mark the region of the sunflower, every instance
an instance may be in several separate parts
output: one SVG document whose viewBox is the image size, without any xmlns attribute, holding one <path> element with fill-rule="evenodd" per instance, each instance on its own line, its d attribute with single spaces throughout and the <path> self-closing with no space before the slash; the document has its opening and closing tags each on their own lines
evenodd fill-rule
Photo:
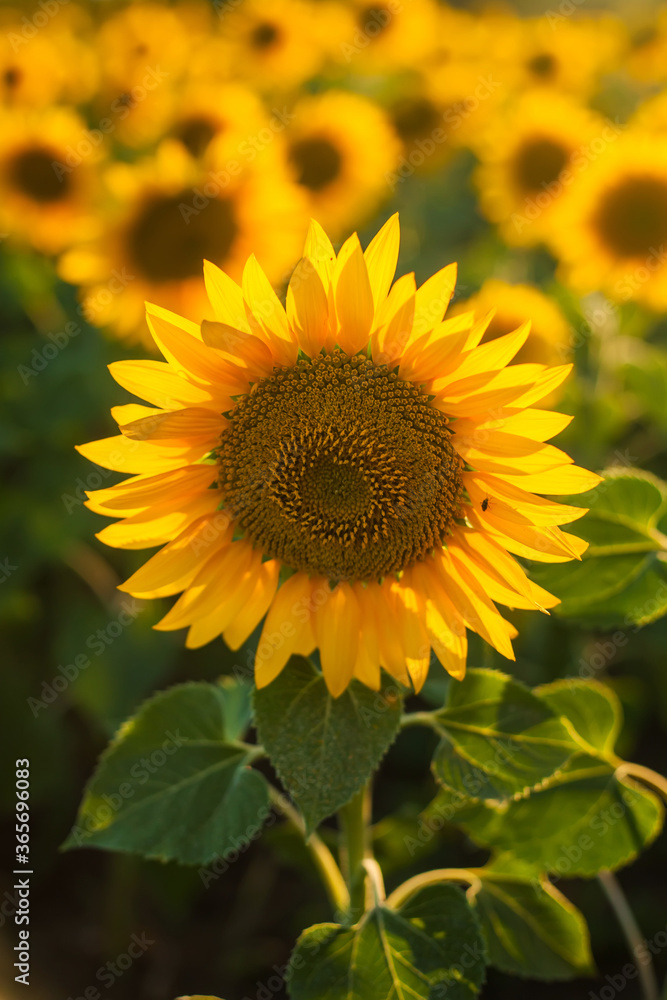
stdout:
<svg viewBox="0 0 667 1000">
<path fill-rule="evenodd" d="M 410 4 L 404 4 L 398 0 L 352 0 L 348 9 L 350 17 L 347 29 L 339 44 L 338 61 L 357 72 L 384 74 L 398 69 L 418 67 L 438 45 L 439 30 L 439 6 L 432 0 L 410 0 Z"/>
<path fill-rule="evenodd" d="M 244 148 L 254 159 L 260 153 L 274 149 L 273 137 L 284 128 L 283 122 L 269 118 L 260 99 L 251 89 L 240 83 L 215 83 L 194 80 L 178 94 L 178 102 L 173 111 L 169 132 L 171 136 L 179 141 L 192 156 L 199 157 L 205 154 L 212 140 L 219 136 L 218 153 L 221 160 L 238 160 Z"/>
<path fill-rule="evenodd" d="M 581 175 L 563 200 L 550 242 L 561 263 L 560 274 L 576 290 L 583 292 L 601 289 L 615 300 L 637 300 L 661 312 L 667 308 L 667 136 L 648 134 L 636 129 L 629 130 Z"/>
<path fill-rule="evenodd" d="M 97 81 L 97 70 L 93 49 L 78 33 L 78 29 L 84 30 L 88 27 L 86 18 L 82 11 L 73 6 L 59 9 L 58 16 L 33 34 L 29 34 L 18 10 L 6 10 L 0 14 L 0 105 L 8 107 L 44 108 L 60 100 L 79 104 L 85 102 L 92 94 Z"/>
<path fill-rule="evenodd" d="M 311 214 L 325 227 L 337 234 L 366 219 L 391 192 L 388 181 L 397 163 L 400 146 L 384 111 L 373 100 L 354 94 L 332 90 L 322 95 L 303 98 L 293 109 L 290 123 L 285 131 L 287 164 L 293 180 L 301 187 L 308 199 Z"/>
<path fill-rule="evenodd" d="M 650 15 L 636 23 L 628 33 L 625 57 L 625 64 L 630 74 L 642 83 L 652 84 L 664 81 L 667 73 L 667 9 L 663 6 L 651 11 Z"/>
<path fill-rule="evenodd" d="M 0 229 L 45 253 L 55 253 L 79 239 L 86 239 L 93 227 L 92 207 L 97 188 L 95 166 L 103 154 L 102 144 L 93 141 L 84 121 L 70 108 L 53 107 L 45 110 L 28 112 L 12 111 L 0 112 Z"/>
<path fill-rule="evenodd" d="M 618 18 L 611 16 L 576 18 L 552 10 L 545 16 L 530 18 L 489 14 L 495 39 L 492 55 L 496 62 L 496 70 L 501 78 L 518 91 L 534 87 L 551 88 L 578 96 L 585 96 L 591 93 L 603 73 L 615 68 L 625 39 L 622 23 Z"/>
<path fill-rule="evenodd" d="M 94 241 L 72 249 L 60 261 L 60 274 L 66 281 L 83 286 L 84 315 L 95 325 L 109 326 L 116 335 L 134 340 L 148 337 L 144 322 L 146 298 L 164 306 L 202 316 L 211 315 L 200 270 L 203 256 L 239 277 L 253 245 L 273 281 L 283 279 L 294 264 L 308 223 L 300 193 L 273 169 L 236 170 L 224 157 L 216 158 L 216 142 L 212 142 L 206 163 L 196 163 L 177 141 L 164 141 L 155 156 L 133 165 L 116 163 L 107 171 L 107 186 L 116 198 L 110 203 L 102 229 Z"/>
<path fill-rule="evenodd" d="M 205 27 L 194 17 L 188 18 L 187 11 L 153 3 L 137 3 L 126 6 L 106 20 L 99 29 L 95 48 L 99 56 L 101 83 L 95 106 L 96 115 L 111 122 L 109 129 L 115 139 L 132 148 L 141 148 L 152 144 L 164 135 L 168 129 L 176 94 L 189 67 L 191 51 L 197 49 L 205 34 Z M 195 3 L 192 10 L 197 11 L 198 7 Z"/>
<path fill-rule="evenodd" d="M 482 210 L 490 220 L 498 224 L 504 241 L 512 245 L 533 245 L 544 240 L 560 210 L 561 197 L 575 179 L 599 153 L 599 144 L 603 148 L 617 139 L 619 132 L 616 126 L 567 97 L 548 90 L 538 89 L 526 93 L 488 129 L 476 150 L 482 162 L 476 173 Z"/>
<path fill-rule="evenodd" d="M 329 7 L 325 4 L 321 14 L 311 5 L 300 0 L 245 0 L 241 5 L 230 3 L 221 20 L 221 36 L 230 43 L 230 65 L 235 76 L 251 83 L 259 89 L 288 89 L 302 83 L 318 71 L 324 58 L 318 17 L 325 16 Z"/>
<path fill-rule="evenodd" d="M 528 321 L 531 325 L 531 335 L 517 353 L 514 360 L 521 363 L 561 364 L 571 359 L 571 329 L 560 308 L 536 286 L 527 284 L 512 284 L 496 279 L 488 279 L 479 291 L 466 301 L 458 302 L 452 310 L 454 316 L 471 310 L 479 317 L 492 315 L 481 343 L 486 343 L 509 334 Z"/>
<path fill-rule="evenodd" d="M 254 662 L 257 686 L 270 684 L 293 654 L 318 651 L 330 693 L 337 697 L 354 677 L 377 690 L 382 666 L 401 683 L 422 687 L 432 651 L 455 678 L 465 674 L 467 627 L 511 659 L 514 630 L 493 603 L 544 610 L 559 602 L 529 579 L 510 553 L 550 563 L 579 558 L 587 543 L 557 527 L 583 515 L 583 508 L 559 505 L 535 494 L 571 494 L 592 488 L 600 478 L 571 464 L 569 456 L 544 441 L 566 426 L 570 417 L 532 408 L 534 403 L 564 380 L 572 366 L 507 365 L 528 337 L 528 326 L 479 347 L 487 322 L 474 323 L 470 313 L 442 322 L 455 285 L 456 265 L 447 266 L 416 289 L 413 273 L 392 283 L 399 247 L 398 219 L 394 215 L 363 252 L 356 233 L 335 253 L 323 229 L 313 221 L 283 307 L 253 255 L 244 268 L 241 287 L 210 263 L 204 268 L 215 321 L 198 324 L 151 305 L 147 320 L 166 361 L 117 362 L 110 367 L 116 381 L 150 405 L 129 404 L 113 410 L 121 434 L 79 447 L 89 460 L 132 476 L 118 485 L 88 493 L 91 510 L 120 519 L 97 536 L 109 545 L 134 549 L 163 545 L 121 588 L 144 599 L 183 593 L 156 628 L 165 630 L 189 628 L 186 645 L 196 648 L 220 636 L 237 649 L 265 618 Z"/>
<path fill-rule="evenodd" d="M 140 83 L 147 72 L 158 67 L 168 76 L 170 86 L 174 86 L 187 69 L 191 48 L 194 40 L 186 22 L 180 17 L 178 10 L 159 3 L 139 2 L 126 6 L 104 20 L 97 34 L 96 43 L 104 90 L 121 93 Z"/>
</svg>

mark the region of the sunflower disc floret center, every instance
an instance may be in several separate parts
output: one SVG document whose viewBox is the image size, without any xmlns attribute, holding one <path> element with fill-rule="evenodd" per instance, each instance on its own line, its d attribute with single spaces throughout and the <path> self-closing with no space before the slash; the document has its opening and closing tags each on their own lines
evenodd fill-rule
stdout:
<svg viewBox="0 0 667 1000">
<path fill-rule="evenodd" d="M 333 580 L 372 580 L 403 569 L 444 543 L 457 514 L 462 493 L 461 463 L 452 446 L 445 416 L 429 405 L 428 396 L 393 372 L 359 355 L 351 357 L 337 350 L 280 370 L 258 382 L 232 411 L 218 451 L 220 486 L 225 504 L 246 536 L 269 558 L 277 558 L 295 570 L 322 574 Z"/>
</svg>

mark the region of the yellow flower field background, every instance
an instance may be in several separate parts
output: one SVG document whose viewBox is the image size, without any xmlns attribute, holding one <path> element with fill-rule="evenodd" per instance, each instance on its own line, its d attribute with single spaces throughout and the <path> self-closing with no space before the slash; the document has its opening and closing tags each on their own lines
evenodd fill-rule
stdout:
<svg viewBox="0 0 667 1000">
<path fill-rule="evenodd" d="M 171 611 L 160 585 L 117 590 L 128 578 L 145 583 L 145 557 L 123 534 L 84 506 L 95 491 L 103 513 L 117 474 L 76 454 L 74 446 L 117 433 L 107 413 L 112 406 L 138 420 L 137 398 L 114 384 L 105 366 L 128 360 L 154 365 L 159 356 L 146 319 L 145 302 L 198 324 L 217 321 L 204 284 L 204 259 L 238 282 L 252 253 L 282 303 L 315 219 L 338 249 L 356 231 L 364 248 L 395 213 L 400 214 L 401 244 L 396 277 L 415 272 L 417 285 L 456 260 L 459 274 L 447 318 L 489 319 L 482 345 L 532 324 L 514 362 L 574 368 L 567 381 L 530 406 L 568 413 L 555 444 L 584 469 L 667 479 L 667 6 L 654 3 L 593 6 L 590 0 L 452 5 L 428 0 L 212 0 L 173 2 L 27 0 L 0 9 L 0 280 L 3 488 L 0 497 L 0 616 L 6 633 L 0 689 L 8 755 L 31 758 L 36 880 L 34 884 L 35 996 L 153 1000 L 207 988 L 230 1000 L 265 1000 L 283 993 L 266 985 L 272 969 L 285 967 L 295 937 L 304 925 L 329 918 L 315 879 L 299 882 L 293 867 L 304 855 L 303 844 L 278 822 L 222 876 L 203 882 L 196 870 L 90 851 L 58 856 L 95 760 L 117 728 L 155 688 L 247 671 L 263 627 L 250 615 L 221 629 Z M 549 615 L 510 610 L 498 648 L 515 650 L 515 664 L 471 634 L 467 664 L 506 670 L 533 686 L 568 677 L 604 680 L 625 709 L 618 751 L 663 771 L 667 708 L 665 661 L 667 590 L 663 551 L 653 576 L 613 627 L 573 608 L 587 578 L 535 576 L 529 596 L 556 594 L 564 604 Z M 481 850 L 454 828 L 408 835 L 433 792 L 427 764 L 433 748 L 420 730 L 387 754 L 378 786 L 377 852 L 386 871 L 410 875 L 417 865 L 476 864 Z M 574 880 L 567 893 L 588 915 L 599 978 L 539 987 L 541 997 L 599 998 L 618 972 L 623 936 L 592 883 Z M 665 929 L 665 838 L 620 876 L 646 939 Z M 153 943 L 105 986 L 97 973 L 140 932 Z M 535 997 L 535 984 L 491 971 L 483 998 Z M 420 704 L 440 705 L 449 681 L 443 670 L 428 672 L 428 652 L 422 667 Z M 19 995 L 10 945 L 0 944 L 0 971 L 7 1000 Z M 667 974 L 667 949 L 656 946 L 655 963 L 661 983 Z M 484 498 L 471 475 L 468 490 L 477 508 Z M 637 544 L 629 537 L 620 558 L 633 559 Z M 356 674 L 379 684 L 376 664 Z M 467 654 L 458 650 L 452 674 L 461 674 Z"/>
</svg>

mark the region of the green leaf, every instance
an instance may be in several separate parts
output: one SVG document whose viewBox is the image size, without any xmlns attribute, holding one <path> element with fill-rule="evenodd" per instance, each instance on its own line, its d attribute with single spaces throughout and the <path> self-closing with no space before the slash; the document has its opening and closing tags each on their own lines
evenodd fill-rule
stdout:
<svg viewBox="0 0 667 1000">
<path fill-rule="evenodd" d="M 446 706 L 434 714 L 436 729 L 443 737 L 433 758 L 433 770 L 438 782 L 473 799 L 503 800 L 524 794 L 554 774 L 578 748 L 571 734 L 545 699 L 538 698 L 527 688 L 501 672 L 484 669 L 470 669 L 462 682 L 450 685 Z"/>
<path fill-rule="evenodd" d="M 343 694 L 334 700 L 328 692 L 323 677 L 309 661 L 301 657 L 293 657 L 275 681 L 254 693 L 255 715 L 259 738 L 281 780 L 301 810 L 309 833 L 325 818 L 347 803 L 372 774 L 397 734 L 401 719 L 402 698 L 397 685 L 391 681 L 378 693 L 354 680 Z"/>
<path fill-rule="evenodd" d="M 535 567 L 531 572 L 536 582 L 561 597 L 561 604 L 554 610 L 557 614 L 578 620 L 582 623 L 609 628 L 624 624 L 646 625 L 667 613 L 667 568 L 664 561 L 667 547 L 663 521 L 667 512 L 667 485 L 651 474 L 636 469 L 611 469 L 604 472 L 605 479 L 599 486 L 585 494 L 567 499 L 569 504 L 591 508 L 584 518 L 567 527 L 569 531 L 586 539 L 590 544 L 581 561 Z"/>
<path fill-rule="evenodd" d="M 464 828 L 475 842 L 516 860 L 524 872 L 549 872 L 558 875 L 592 877 L 603 869 L 615 870 L 627 864 L 658 835 L 663 821 L 663 807 L 656 796 L 630 779 L 617 780 L 614 767 L 604 761 L 582 753 L 571 758 L 554 781 L 545 788 L 532 792 L 528 798 L 510 802 L 504 807 L 494 808 L 481 803 L 458 806 L 455 821 Z"/>
<path fill-rule="evenodd" d="M 248 767 L 253 751 L 233 741 L 224 727 L 227 717 L 238 718 L 230 706 L 228 689 L 216 685 L 189 683 L 161 692 L 142 706 L 136 716 L 125 723 L 102 756 L 96 772 L 86 790 L 75 826 L 63 847 L 90 846 L 137 853 L 159 860 L 176 860 L 184 864 L 204 864 L 233 850 L 248 846 L 269 814 L 268 786 L 262 775 Z"/>
<path fill-rule="evenodd" d="M 383 905 L 368 911 L 356 927 L 349 929 L 336 924 L 321 924 L 310 928 L 301 935 L 291 958 L 288 982 L 291 1000 L 441 1000 L 465 1000 L 477 996 L 484 980 L 485 948 L 478 919 L 461 890 L 455 886 L 438 884 L 419 890 L 396 911 Z"/>
<path fill-rule="evenodd" d="M 579 678 L 569 678 L 555 681 L 535 688 L 533 693 L 544 702 L 558 715 L 567 719 L 574 730 L 584 749 L 597 752 L 602 756 L 608 759 L 612 758 L 615 744 L 621 725 L 621 707 L 617 695 L 606 685 L 591 680 L 585 681 Z"/>
<path fill-rule="evenodd" d="M 480 919 L 487 946 L 490 964 L 507 973 L 545 980 L 559 980 L 593 974 L 594 968 L 587 925 L 581 913 L 546 878 L 523 879 L 495 871 L 491 867 L 473 870 L 481 880 L 482 888 L 474 895 L 474 904 Z"/>
<path fill-rule="evenodd" d="M 252 696 L 253 688 L 251 684 L 241 682 L 230 676 L 222 676 L 218 682 L 224 693 L 222 705 L 223 715 L 223 729 L 227 740 L 241 740 L 245 735 L 252 720 Z"/>
</svg>

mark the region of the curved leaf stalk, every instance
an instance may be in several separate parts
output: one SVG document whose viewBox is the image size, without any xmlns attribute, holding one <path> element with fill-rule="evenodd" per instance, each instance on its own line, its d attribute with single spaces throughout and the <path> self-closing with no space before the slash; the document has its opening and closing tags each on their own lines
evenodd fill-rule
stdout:
<svg viewBox="0 0 667 1000">
<path fill-rule="evenodd" d="M 619 882 L 614 874 L 609 871 L 601 871 L 598 875 L 598 880 L 605 893 L 622 929 L 631 952 L 634 958 L 644 943 L 644 938 Z M 660 1000 L 660 992 L 655 970 L 650 952 L 644 948 L 649 957 L 648 964 L 637 963 L 642 990 L 643 1000 Z"/>
</svg>

